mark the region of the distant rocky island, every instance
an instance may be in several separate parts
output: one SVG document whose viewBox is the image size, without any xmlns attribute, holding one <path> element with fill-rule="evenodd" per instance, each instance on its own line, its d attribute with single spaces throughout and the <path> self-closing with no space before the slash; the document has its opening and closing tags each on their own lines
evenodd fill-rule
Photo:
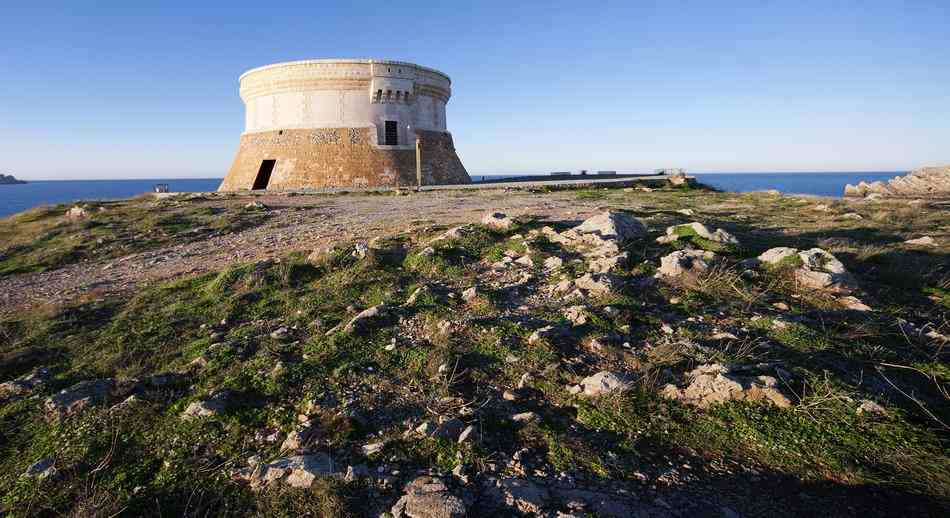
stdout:
<svg viewBox="0 0 950 518">
<path fill-rule="evenodd" d="M 0 174 L 0 185 L 24 184 L 28 182 L 16 179 L 13 175 Z"/>
</svg>

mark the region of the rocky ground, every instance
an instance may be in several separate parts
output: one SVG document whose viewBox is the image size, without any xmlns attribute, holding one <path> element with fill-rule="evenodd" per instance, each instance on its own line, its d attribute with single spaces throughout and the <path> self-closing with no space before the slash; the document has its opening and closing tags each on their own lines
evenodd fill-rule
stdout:
<svg viewBox="0 0 950 518">
<path fill-rule="evenodd" d="M 439 192 L 406 195 L 202 196 L 40 208 L 0 221 L 0 450 L 0 513 L 11 516 L 54 515 L 469 516 L 907 516 L 946 516 L 950 486 L 947 338 L 950 333 L 950 212 L 940 201 L 841 201 L 767 194 L 727 194 L 686 187 L 660 190 L 611 190 Z"/>
</svg>

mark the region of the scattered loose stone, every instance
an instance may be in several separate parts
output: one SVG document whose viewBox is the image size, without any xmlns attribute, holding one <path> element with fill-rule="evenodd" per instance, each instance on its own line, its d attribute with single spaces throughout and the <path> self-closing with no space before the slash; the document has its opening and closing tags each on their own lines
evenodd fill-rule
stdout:
<svg viewBox="0 0 950 518">
<path fill-rule="evenodd" d="M 867 413 L 871 414 L 882 415 L 886 413 L 886 411 L 883 406 L 873 401 L 869 400 L 862 400 L 862 401 L 857 410 L 858 415 L 859 414 Z"/>
<path fill-rule="evenodd" d="M 86 219 L 89 215 L 88 211 L 84 207 L 74 206 L 66 211 L 65 215 L 67 219 L 72 220 Z"/>
<path fill-rule="evenodd" d="M 187 420 L 218 415 L 227 409 L 231 395 L 229 391 L 223 391 L 215 394 L 207 399 L 193 402 L 186 408 L 181 417 Z"/>
<path fill-rule="evenodd" d="M 260 464 L 254 467 L 239 471 L 235 474 L 235 478 L 246 481 L 254 488 L 259 488 L 272 483 L 279 482 L 297 488 L 309 488 L 317 477 L 330 476 L 336 474 L 332 460 L 328 455 L 321 453 L 307 455 L 300 455 L 279 459 L 267 464 Z"/>
<path fill-rule="evenodd" d="M 370 327 L 378 320 L 386 316 L 389 310 L 389 306 L 381 304 L 367 309 L 359 313 L 348 322 L 342 331 L 347 333 L 360 332 Z M 335 328 L 327 333 L 329 335 L 335 333 Z"/>
<path fill-rule="evenodd" d="M 699 274 L 708 270 L 709 266 L 708 261 L 715 258 L 715 254 L 707 251 L 691 250 L 678 250 L 668 255 L 661 258 L 661 264 L 657 271 L 659 275 L 671 277 L 694 276 Z"/>
<path fill-rule="evenodd" d="M 546 488 L 527 480 L 512 478 L 501 479 L 489 478 L 485 484 L 485 496 L 496 506 L 509 508 L 528 515 L 540 516 L 546 503 L 550 498 L 550 493 Z"/>
<path fill-rule="evenodd" d="M 441 479 L 425 476 L 414 480 L 405 487 L 404 494 L 390 510 L 394 518 L 464 518 L 466 514 L 466 508 L 464 502 L 450 492 L 444 482 Z"/>
<path fill-rule="evenodd" d="M 815 248 L 797 253 L 803 263 L 802 267 L 795 271 L 796 280 L 805 287 L 840 293 L 848 293 L 854 289 L 856 284 L 850 273 L 846 271 L 842 263 L 830 253 L 820 248 Z"/>
<path fill-rule="evenodd" d="M 419 298 L 432 294 L 430 287 L 424 285 L 415 289 L 410 295 L 404 304 L 404 306 L 410 306 L 415 305 Z"/>
<path fill-rule="evenodd" d="M 543 266 L 545 270 L 555 270 L 561 268 L 563 264 L 563 261 L 560 257 L 552 256 L 545 259 Z"/>
<path fill-rule="evenodd" d="M 593 296 L 604 296 L 619 291 L 622 286 L 622 282 L 619 278 L 607 273 L 588 273 L 574 281 L 574 285 L 578 288 L 586 291 Z"/>
<path fill-rule="evenodd" d="M 475 427 L 472 425 L 468 425 L 459 435 L 457 441 L 459 443 L 463 443 L 468 441 L 475 431 Z"/>
<path fill-rule="evenodd" d="M 584 306 L 577 305 L 575 306 L 570 306 L 563 309 L 564 316 L 571 322 L 573 326 L 581 326 L 587 323 L 588 319 L 587 314 L 587 308 Z"/>
<path fill-rule="evenodd" d="M 851 310 L 865 312 L 872 311 L 872 308 L 864 303 L 859 299 L 853 296 L 845 296 L 837 299 L 840 304 L 844 307 Z"/>
<path fill-rule="evenodd" d="M 685 403 L 705 408 L 715 403 L 738 400 L 751 401 L 768 401 L 782 408 L 791 406 L 791 402 L 778 388 L 778 382 L 774 377 L 761 375 L 757 376 L 740 375 L 735 370 L 721 364 L 708 364 L 697 367 L 687 375 L 688 384 L 683 389 L 669 383 L 660 392 L 665 397 L 679 400 Z"/>
<path fill-rule="evenodd" d="M 526 423 L 535 422 L 540 419 L 539 415 L 534 412 L 525 412 L 512 415 L 512 421 L 520 423 Z"/>
<path fill-rule="evenodd" d="M 307 421 L 301 428 L 290 432 L 285 439 L 281 446 L 281 451 L 295 451 L 305 447 L 315 439 L 319 435 L 317 426 Z"/>
<path fill-rule="evenodd" d="M 462 299 L 467 302 L 471 302 L 477 298 L 479 294 L 477 289 L 474 285 L 462 292 Z"/>
<path fill-rule="evenodd" d="M 23 474 L 24 477 L 33 478 L 42 480 L 50 477 L 56 474 L 56 471 L 54 459 L 50 458 L 43 458 L 30 465 Z"/>
<path fill-rule="evenodd" d="M 498 230 L 509 230 L 515 222 L 505 214 L 500 212 L 490 212 L 484 216 L 481 221 L 484 226 Z"/>
<path fill-rule="evenodd" d="M 361 449 L 363 455 L 368 456 L 376 454 L 382 451 L 385 447 L 385 442 L 378 442 L 364 445 Z"/>
<path fill-rule="evenodd" d="M 622 373 L 603 371 L 597 373 L 582 380 L 580 384 L 586 396 L 597 396 L 612 392 L 626 390 L 629 386 L 631 382 L 630 377 Z"/>
</svg>

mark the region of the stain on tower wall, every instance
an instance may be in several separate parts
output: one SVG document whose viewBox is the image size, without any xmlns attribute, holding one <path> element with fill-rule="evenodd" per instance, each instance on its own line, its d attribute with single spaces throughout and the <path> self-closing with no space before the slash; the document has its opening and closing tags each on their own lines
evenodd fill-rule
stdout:
<svg viewBox="0 0 950 518">
<path fill-rule="evenodd" d="M 242 135 L 237 154 L 229 172 L 219 189 L 223 191 L 251 189 L 263 160 L 277 160 L 267 190 L 316 189 L 334 187 L 416 186 L 415 148 L 389 149 L 375 146 L 370 139 L 376 139 L 375 128 L 351 128 L 292 129 Z M 416 134 L 422 141 L 422 160 L 423 184 L 463 184 L 471 181 L 454 148 L 451 133 L 417 130 Z"/>
</svg>

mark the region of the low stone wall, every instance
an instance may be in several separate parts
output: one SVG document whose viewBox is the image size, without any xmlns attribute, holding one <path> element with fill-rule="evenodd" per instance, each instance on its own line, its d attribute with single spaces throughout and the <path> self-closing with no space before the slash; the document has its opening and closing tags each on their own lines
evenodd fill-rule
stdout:
<svg viewBox="0 0 950 518">
<path fill-rule="evenodd" d="M 371 143 L 376 137 L 373 127 L 352 128 L 292 129 L 242 135 L 235 160 L 218 191 L 251 190 L 263 160 L 277 160 L 266 190 L 288 190 L 350 187 L 409 186 L 416 185 L 415 149 L 390 149 L 377 147 Z M 450 134 L 436 131 L 418 131 L 418 135 L 422 142 L 422 160 L 423 184 L 463 184 L 471 181 L 457 154 Z"/>
</svg>

